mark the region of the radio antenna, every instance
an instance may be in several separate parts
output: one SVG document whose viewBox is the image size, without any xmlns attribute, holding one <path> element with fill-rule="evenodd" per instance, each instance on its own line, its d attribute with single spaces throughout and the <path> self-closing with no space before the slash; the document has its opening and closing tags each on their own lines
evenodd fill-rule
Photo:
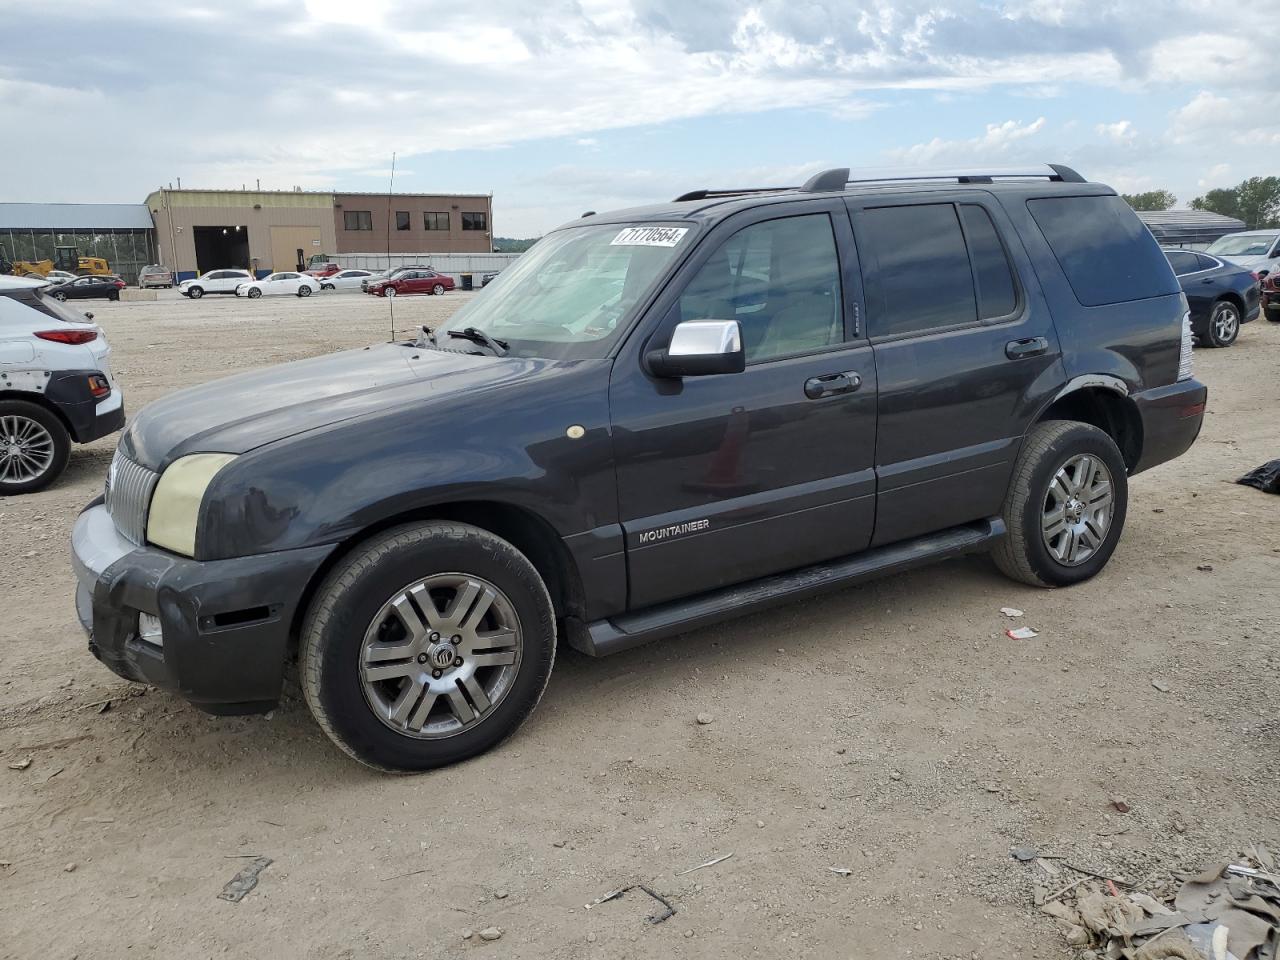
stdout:
<svg viewBox="0 0 1280 960">
<path fill-rule="evenodd" d="M 391 241 L 392 193 L 394 185 L 396 155 L 394 151 L 391 160 L 390 178 L 387 199 L 386 246 L 388 269 L 390 271 Z M 395 342 L 394 306 L 395 296 L 385 296 L 389 307 L 390 329 L 390 341 Z"/>
</svg>

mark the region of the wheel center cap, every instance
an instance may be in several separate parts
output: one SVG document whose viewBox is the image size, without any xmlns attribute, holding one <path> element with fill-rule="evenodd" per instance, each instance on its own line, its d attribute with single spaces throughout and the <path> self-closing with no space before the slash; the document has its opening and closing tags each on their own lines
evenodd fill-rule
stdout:
<svg viewBox="0 0 1280 960">
<path fill-rule="evenodd" d="M 432 665 L 438 669 L 443 669 L 452 666 L 457 655 L 454 647 L 448 643 L 441 643 L 433 646 L 428 652 L 428 656 Z"/>
<path fill-rule="evenodd" d="M 1073 499 L 1066 505 L 1066 515 L 1069 521 L 1073 523 L 1077 523 L 1082 519 L 1084 510 L 1083 504 L 1079 500 Z"/>
</svg>

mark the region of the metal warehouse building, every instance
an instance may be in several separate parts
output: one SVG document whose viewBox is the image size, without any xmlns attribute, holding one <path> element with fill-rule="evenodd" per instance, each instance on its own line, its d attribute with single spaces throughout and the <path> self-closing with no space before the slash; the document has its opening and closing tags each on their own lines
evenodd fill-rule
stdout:
<svg viewBox="0 0 1280 960">
<path fill-rule="evenodd" d="M 0 203 L 0 259 L 23 261 L 57 260 L 57 248 L 74 247 L 78 256 L 101 257 L 106 259 L 112 270 L 131 283 L 136 282 L 137 272 L 144 266 L 158 261 L 151 215 L 145 205 L 137 204 Z"/>
<path fill-rule="evenodd" d="M 240 267 L 261 274 L 304 267 L 314 255 L 384 254 L 388 252 L 417 254 L 486 253 L 492 250 L 492 196 L 488 195 L 339 193 L 327 191 L 292 191 L 161 189 L 147 196 L 146 207 L 154 224 L 160 261 L 184 279 L 215 268 Z"/>
</svg>

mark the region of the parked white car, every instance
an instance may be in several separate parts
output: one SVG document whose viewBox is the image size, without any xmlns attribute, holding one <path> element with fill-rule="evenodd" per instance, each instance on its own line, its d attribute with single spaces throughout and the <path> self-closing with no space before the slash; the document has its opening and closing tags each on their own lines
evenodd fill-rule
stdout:
<svg viewBox="0 0 1280 960">
<path fill-rule="evenodd" d="M 372 276 L 374 272 L 361 269 L 346 269 L 327 277 L 320 278 L 321 289 L 343 291 L 361 290 L 361 281 Z"/>
<path fill-rule="evenodd" d="M 67 271 L 59 270 L 54 269 L 50 271 L 43 279 L 50 284 L 57 284 L 65 282 L 70 282 L 78 279 L 78 275 Z"/>
<path fill-rule="evenodd" d="M 241 283 L 235 290 L 235 296 L 240 297 L 256 298 L 266 295 L 295 295 L 299 297 L 309 296 L 321 288 L 321 281 L 308 275 L 296 272 L 281 272 L 272 274 L 263 279 Z"/>
<path fill-rule="evenodd" d="M 1280 230 L 1255 230 L 1224 235 L 1202 252 L 1253 271 L 1261 276 L 1276 269 L 1280 261 Z"/>
<path fill-rule="evenodd" d="M 192 299 L 198 299 L 206 294 L 234 294 L 238 286 L 244 282 L 253 280 L 253 276 L 246 270 L 234 269 L 208 271 L 195 279 L 183 281 L 178 285 L 179 292 Z"/>
<path fill-rule="evenodd" d="M 0 396 L 0 497 L 37 491 L 55 480 L 66 466 L 72 441 L 85 444 L 122 428 L 125 421 L 122 393 L 109 368 L 110 348 L 100 328 L 87 315 L 45 294 L 48 285 L 41 279 L 0 276 L 0 368 L 5 386 Z"/>
</svg>

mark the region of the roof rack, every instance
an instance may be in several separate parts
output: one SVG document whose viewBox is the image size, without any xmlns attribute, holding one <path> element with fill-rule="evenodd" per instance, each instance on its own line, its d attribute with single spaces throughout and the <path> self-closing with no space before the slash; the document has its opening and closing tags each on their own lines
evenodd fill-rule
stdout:
<svg viewBox="0 0 1280 960">
<path fill-rule="evenodd" d="M 774 187 L 713 190 L 701 189 L 688 192 L 676 198 L 678 202 L 761 194 L 779 193 L 795 190 L 806 193 L 841 192 L 851 183 L 896 182 L 922 182 L 942 180 L 953 180 L 961 184 L 990 183 L 997 179 L 1041 178 L 1057 182 L 1083 183 L 1088 181 L 1072 168 L 1059 164 L 1042 164 L 1022 167 L 958 168 L 933 169 L 867 168 L 852 170 L 848 168 L 832 168 L 813 175 L 800 187 Z"/>
</svg>

